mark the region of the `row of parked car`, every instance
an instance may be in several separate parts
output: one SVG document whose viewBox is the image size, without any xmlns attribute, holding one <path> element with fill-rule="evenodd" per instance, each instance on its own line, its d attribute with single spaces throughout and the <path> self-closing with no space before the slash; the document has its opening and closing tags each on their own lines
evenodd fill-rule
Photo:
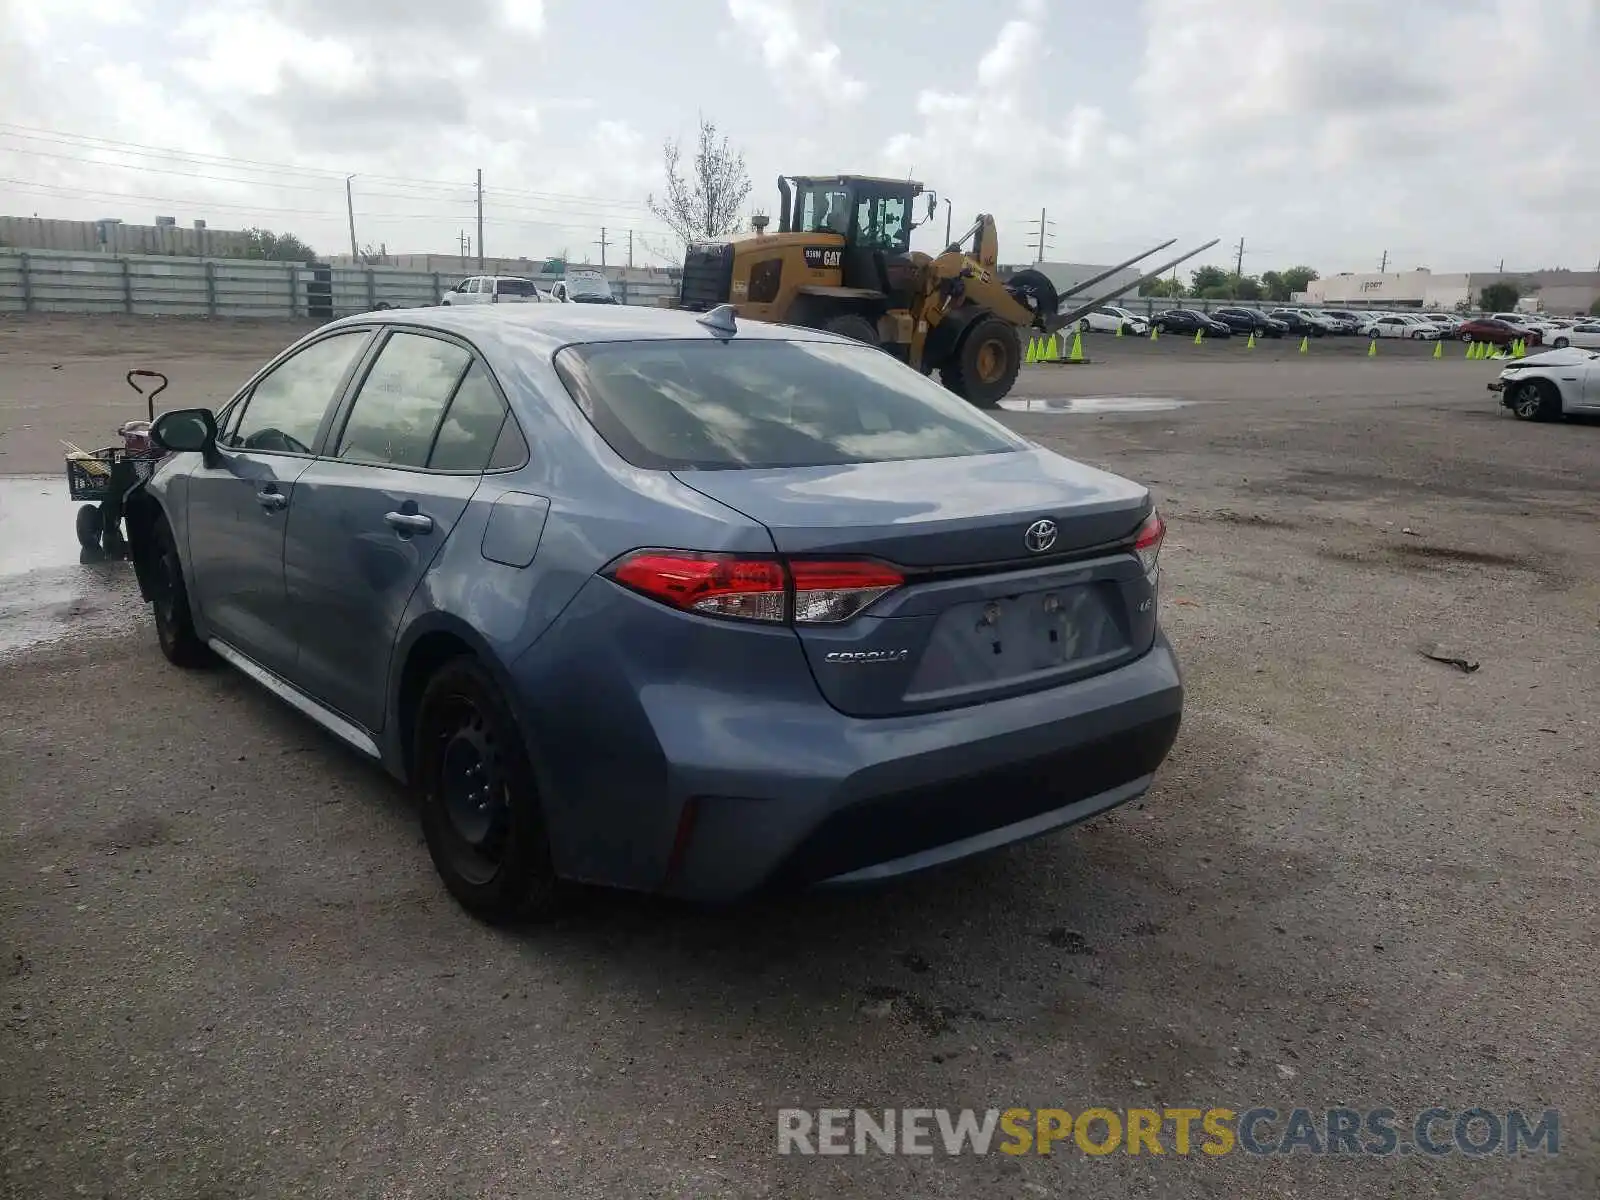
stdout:
<svg viewBox="0 0 1600 1200">
<path fill-rule="evenodd" d="M 1501 313 L 1472 317 L 1446 313 L 1338 310 L 1282 307 L 1264 310 L 1238 306 L 1222 307 L 1209 312 L 1185 308 L 1169 309 L 1147 318 L 1121 306 L 1102 306 L 1080 319 L 1079 330 L 1148 335 L 1153 328 L 1162 333 L 1229 337 L 1235 334 L 1276 338 L 1285 337 L 1360 336 L 1366 338 L 1399 338 L 1430 341 L 1445 338 L 1504 345 L 1520 341 L 1524 344 L 1600 348 L 1600 318 L 1558 318 L 1520 313 Z"/>
</svg>

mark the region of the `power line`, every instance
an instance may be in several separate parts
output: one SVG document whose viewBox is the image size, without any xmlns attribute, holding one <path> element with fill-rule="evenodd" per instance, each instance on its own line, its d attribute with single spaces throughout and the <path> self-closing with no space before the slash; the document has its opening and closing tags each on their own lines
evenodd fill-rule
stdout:
<svg viewBox="0 0 1600 1200">
<path fill-rule="evenodd" d="M 0 136 L 64 145 L 73 148 L 122 154 L 127 156 L 164 159 L 242 171 L 270 172 L 276 175 L 289 174 L 321 180 L 336 187 L 349 172 L 330 168 L 309 168 L 296 165 L 197 152 L 75 134 L 66 134 L 0 122 Z M 497 193 L 527 197 L 542 202 L 575 204 L 582 207 L 618 207 L 648 210 L 648 204 L 637 199 L 554 192 L 510 187 L 494 188 Z M 364 180 L 407 187 L 455 190 L 472 189 L 471 182 L 425 179 L 358 172 Z M 172 174 L 187 174 L 172 169 L 110 163 L 96 159 L 81 159 L 99 165 Z M 30 151 L 12 147 L 0 147 L 5 152 L 52 156 L 46 151 Z M 195 174 L 196 178 L 214 178 L 227 181 L 224 177 Z M 241 183 L 260 183 L 256 180 L 230 180 Z M 301 183 L 295 188 L 318 190 Z M 274 187 L 292 186 L 274 180 Z M 52 155 L 72 160 L 71 155 Z"/>
</svg>

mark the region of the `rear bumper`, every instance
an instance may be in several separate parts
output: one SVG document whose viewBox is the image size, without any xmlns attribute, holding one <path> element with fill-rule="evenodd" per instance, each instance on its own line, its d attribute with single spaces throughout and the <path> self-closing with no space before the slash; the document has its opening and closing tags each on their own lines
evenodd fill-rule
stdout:
<svg viewBox="0 0 1600 1200">
<path fill-rule="evenodd" d="M 662 890 L 700 899 L 730 899 L 765 887 L 859 884 L 903 875 L 1034 837 L 1091 817 L 1143 794 L 1174 742 L 1181 718 L 1183 683 L 1171 646 L 1162 637 L 1148 655 L 1118 670 L 1049 691 L 955 711 L 905 719 L 852 719 L 835 714 L 827 743 L 810 742 L 805 786 L 783 798 L 701 793 L 694 796 L 692 828 Z"/>
</svg>

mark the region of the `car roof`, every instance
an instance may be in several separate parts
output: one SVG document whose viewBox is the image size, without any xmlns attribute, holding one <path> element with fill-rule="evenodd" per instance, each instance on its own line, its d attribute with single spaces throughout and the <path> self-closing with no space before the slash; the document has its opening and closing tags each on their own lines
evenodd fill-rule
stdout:
<svg viewBox="0 0 1600 1200">
<path fill-rule="evenodd" d="M 621 305 L 523 305 L 455 306 L 451 305 L 355 314 L 332 322 L 323 329 L 380 323 L 397 327 L 425 328 L 462 336 L 487 352 L 524 353 L 530 350 L 552 353 L 569 344 L 616 341 L 713 339 L 720 336 L 698 320 L 703 314 L 680 310 Z M 850 342 L 848 338 L 817 330 L 749 320 L 736 320 L 735 340 L 764 340 Z"/>
</svg>

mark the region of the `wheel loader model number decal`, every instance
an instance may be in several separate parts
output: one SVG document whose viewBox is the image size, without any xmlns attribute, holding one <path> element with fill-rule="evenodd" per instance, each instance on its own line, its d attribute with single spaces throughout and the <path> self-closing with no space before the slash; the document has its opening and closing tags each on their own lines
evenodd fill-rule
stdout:
<svg viewBox="0 0 1600 1200">
<path fill-rule="evenodd" d="M 842 250 L 837 248 L 819 247 L 806 247 L 802 250 L 805 267 L 812 269 L 838 269 L 842 264 Z"/>
</svg>

